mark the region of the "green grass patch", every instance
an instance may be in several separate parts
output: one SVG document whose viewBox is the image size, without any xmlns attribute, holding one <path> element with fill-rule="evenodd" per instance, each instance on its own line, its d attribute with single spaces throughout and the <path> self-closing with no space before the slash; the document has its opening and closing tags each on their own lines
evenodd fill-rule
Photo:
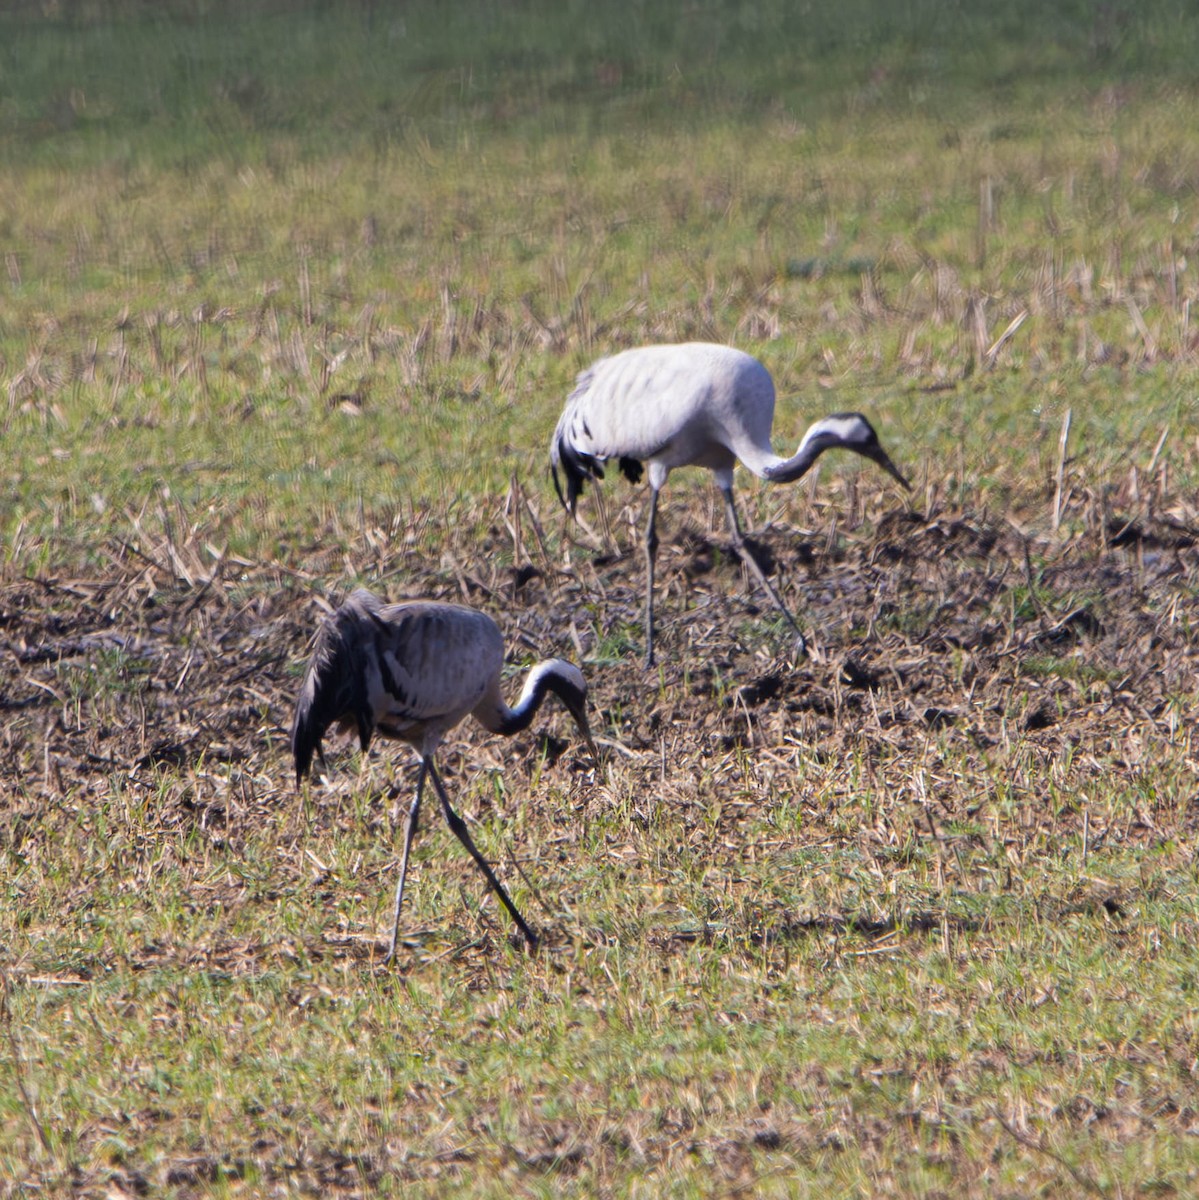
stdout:
<svg viewBox="0 0 1199 1200">
<path fill-rule="evenodd" d="M 1180 4 L 698 3 L 681 13 L 645 3 L 328 5 L 121 2 L 0 11 L 0 740 L 1 1192 L 47 1194 L 714 1195 L 1188 1196 L 1195 1190 L 1195 751 L 1196 227 L 1199 19 Z M 582 760 L 559 714 L 509 745 L 471 731 L 446 750 L 446 784 L 516 903 L 547 936 L 543 954 L 525 955 L 453 837 L 431 810 L 416 840 L 397 968 L 380 967 L 398 850 L 387 812 L 413 785 L 402 753 L 335 753 L 331 783 L 294 792 L 285 744 L 291 705 L 318 604 L 362 581 L 388 594 L 466 599 L 501 619 L 514 663 L 559 653 L 583 661 L 608 762 Z M 611 477 L 565 522 L 545 474 L 548 437 L 577 372 L 596 357 L 642 341 L 729 341 L 761 356 L 777 379 L 779 449 L 824 411 L 865 410 L 914 488 L 907 502 L 861 464 L 829 460 L 798 487 L 770 489 L 739 478 L 739 502 L 823 661 L 794 663 L 787 631 L 728 554 L 720 503 L 700 471 L 673 475 L 662 509 L 658 671 L 642 672 L 642 491 Z"/>
</svg>

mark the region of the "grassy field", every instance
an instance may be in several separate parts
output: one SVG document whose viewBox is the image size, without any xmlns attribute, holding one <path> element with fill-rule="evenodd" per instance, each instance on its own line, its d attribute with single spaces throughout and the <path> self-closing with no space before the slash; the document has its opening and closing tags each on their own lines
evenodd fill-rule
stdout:
<svg viewBox="0 0 1199 1200">
<path fill-rule="evenodd" d="M 1199 1182 L 1199 905 L 1196 900 L 1199 535 L 1199 331 L 1191 328 L 1199 223 L 1198 20 L 1179 5 L 781 4 L 558 4 L 151 4 L 0 6 L 0 969 L 0 1195 L 151 1195 L 1187 1197 Z M 529 956 L 451 833 L 431 814 L 417 837 L 397 966 L 381 966 L 399 850 L 388 813 L 415 781 L 403 754 L 338 752 L 329 781 L 295 791 L 285 737 L 309 639 L 327 605 L 360 582 L 388 595 L 466 600 L 502 623 L 514 668 L 562 653 L 588 674 L 604 762 L 592 763 L 561 710 L 510 743 L 465 726 L 446 749 L 444 776 L 477 841 L 546 942 Z M 829 461 L 800 485 L 770 489 L 738 476 L 748 525 L 821 657 L 795 662 L 783 625 L 730 552 L 718 499 L 703 471 L 673 475 L 662 510 L 658 671 L 640 667 L 643 491 L 611 478 L 566 522 L 546 476 L 547 438 L 578 369 L 624 345 L 695 338 L 734 343 L 762 357 L 779 383 L 776 447 L 788 452 L 815 414 L 860 407 L 915 486 L 909 497 L 859 462 Z"/>
</svg>

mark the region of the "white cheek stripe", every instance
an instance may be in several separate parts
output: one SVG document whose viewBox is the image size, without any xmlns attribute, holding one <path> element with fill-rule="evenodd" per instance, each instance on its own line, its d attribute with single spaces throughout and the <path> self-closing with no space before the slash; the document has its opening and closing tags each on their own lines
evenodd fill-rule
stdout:
<svg viewBox="0 0 1199 1200">
<path fill-rule="evenodd" d="M 838 417 L 828 417 L 820 420 L 809 428 L 801 443 L 801 449 L 817 436 L 832 434 L 845 443 L 861 439 L 854 435 L 861 435 L 861 421 L 855 417 L 844 418 Z"/>
</svg>

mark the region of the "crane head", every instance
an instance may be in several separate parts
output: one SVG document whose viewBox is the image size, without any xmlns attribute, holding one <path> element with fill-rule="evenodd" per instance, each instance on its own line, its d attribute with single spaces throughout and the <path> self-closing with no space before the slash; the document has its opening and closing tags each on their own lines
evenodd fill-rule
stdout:
<svg viewBox="0 0 1199 1200">
<path fill-rule="evenodd" d="M 818 420 L 808 429 L 801 442 L 796 458 L 802 457 L 809 464 L 825 450 L 839 448 L 851 450 L 871 460 L 881 467 L 906 489 L 910 490 L 911 486 L 883 448 L 873 427 L 862 413 L 836 413 Z"/>
<path fill-rule="evenodd" d="M 559 697 L 577 725 L 592 756 L 597 763 L 601 760 L 590 729 L 587 711 L 587 684 L 581 671 L 574 664 L 561 659 L 554 659 L 545 668 L 545 685 Z"/>
</svg>

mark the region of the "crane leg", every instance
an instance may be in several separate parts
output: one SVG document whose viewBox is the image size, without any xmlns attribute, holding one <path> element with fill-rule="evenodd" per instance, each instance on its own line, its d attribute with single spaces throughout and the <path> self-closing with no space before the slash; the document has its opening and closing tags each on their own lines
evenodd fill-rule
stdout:
<svg viewBox="0 0 1199 1200">
<path fill-rule="evenodd" d="M 656 555 L 659 543 L 656 531 L 656 514 L 659 493 L 657 489 L 652 489 L 645 538 L 646 574 L 645 634 L 646 644 L 645 666 L 650 669 L 654 664 L 654 647 L 653 595 Z"/>
<path fill-rule="evenodd" d="M 525 921 L 486 861 L 475 846 L 461 817 L 452 809 L 432 759 L 428 759 L 428 770 L 440 800 L 445 817 L 451 829 L 471 855 L 484 874 L 488 882 L 506 908 L 524 936 L 530 948 L 535 949 L 538 943 L 538 938 Z"/>
<path fill-rule="evenodd" d="M 783 615 L 796 633 L 801 652 L 806 653 L 808 648 L 803 632 L 769 580 L 746 543 L 739 524 L 731 488 L 722 490 L 725 502 L 727 518 L 735 549 L 744 562 L 748 565 L 777 608 Z"/>
<path fill-rule="evenodd" d="M 404 846 L 394 906 L 393 925 L 389 948 L 385 963 L 390 964 L 395 957 L 399 923 L 411 844 L 418 822 L 423 788 L 427 770 L 428 760 L 422 757 L 420 765 L 415 793 L 406 817 L 404 835 Z"/>
</svg>

